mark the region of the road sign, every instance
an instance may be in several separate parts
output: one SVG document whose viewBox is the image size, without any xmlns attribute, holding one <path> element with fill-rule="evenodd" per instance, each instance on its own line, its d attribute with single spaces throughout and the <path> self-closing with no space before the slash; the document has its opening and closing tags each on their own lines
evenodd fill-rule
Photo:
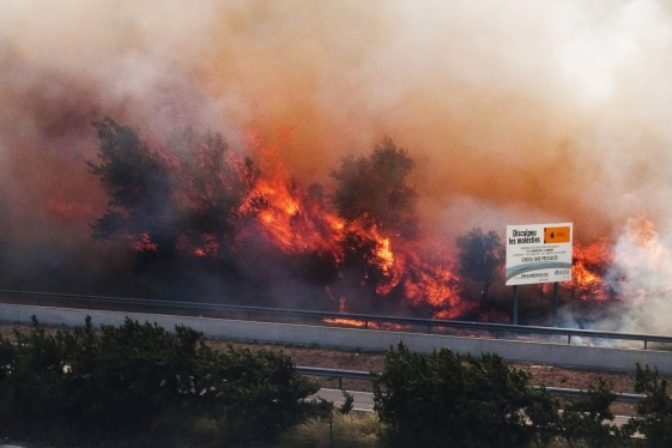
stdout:
<svg viewBox="0 0 672 448">
<path fill-rule="evenodd" d="M 571 281 L 573 227 L 572 223 L 554 223 L 550 224 L 508 225 L 506 235 L 506 285 L 515 285 Z"/>
</svg>

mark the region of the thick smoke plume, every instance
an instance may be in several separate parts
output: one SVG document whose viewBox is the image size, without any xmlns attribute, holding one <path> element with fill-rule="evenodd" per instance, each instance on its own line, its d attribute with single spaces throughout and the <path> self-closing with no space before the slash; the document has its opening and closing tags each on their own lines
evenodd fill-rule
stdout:
<svg viewBox="0 0 672 448">
<path fill-rule="evenodd" d="M 334 171 L 346 156 L 365 157 L 384 135 L 409 152 L 415 166 L 410 179 L 417 196 L 417 239 L 443 249 L 450 259 L 456 237 L 476 227 L 503 233 L 504 223 L 574 221 L 577 240 L 587 245 L 601 237 L 609 241 L 617 269 L 605 269 L 605 283 L 623 298 L 607 322 L 619 328 L 667 332 L 669 324 L 645 316 L 665 315 L 668 299 L 666 258 L 633 264 L 623 261 L 651 254 L 652 247 L 628 237 L 631 220 L 645 215 L 654 225 L 661 250 L 672 250 L 667 235 L 672 228 L 668 210 L 672 197 L 672 129 L 668 124 L 672 99 L 672 9 L 667 2 L 649 0 L 540 2 L 460 1 L 233 1 L 125 0 L 103 5 L 83 0 L 64 2 L 5 0 L 0 17 L 0 274 L 3 284 L 28 289 L 42 287 L 111 292 L 124 281 L 103 280 L 127 275 L 129 260 L 112 242 L 92 242 L 90 225 L 104 214 L 109 199 L 87 162 L 96 160 L 97 139 L 91 122 L 108 116 L 137 128 L 152 149 L 166 144 L 166 137 L 188 127 L 203 136 L 210 129 L 225 136 L 230 152 L 241 159 L 263 160 L 264 142 L 274 142 L 280 160 L 293 180 L 301 185 L 322 184 L 331 192 Z M 641 282 L 624 286 L 625 277 Z M 59 278 L 57 285 L 43 273 Z"/>
</svg>

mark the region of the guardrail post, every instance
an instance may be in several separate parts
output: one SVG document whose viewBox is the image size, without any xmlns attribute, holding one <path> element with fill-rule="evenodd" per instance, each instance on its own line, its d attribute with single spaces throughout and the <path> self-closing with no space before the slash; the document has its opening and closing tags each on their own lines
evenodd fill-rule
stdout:
<svg viewBox="0 0 672 448">
<path fill-rule="evenodd" d="M 343 389 L 342 382 L 342 377 L 339 376 L 338 379 L 338 388 L 342 390 Z"/>
<path fill-rule="evenodd" d="M 567 338 L 567 345 L 571 345 L 571 333 L 568 333 Z"/>
<path fill-rule="evenodd" d="M 647 350 L 648 348 L 648 341 L 645 337 L 644 339 L 644 350 Z"/>
</svg>

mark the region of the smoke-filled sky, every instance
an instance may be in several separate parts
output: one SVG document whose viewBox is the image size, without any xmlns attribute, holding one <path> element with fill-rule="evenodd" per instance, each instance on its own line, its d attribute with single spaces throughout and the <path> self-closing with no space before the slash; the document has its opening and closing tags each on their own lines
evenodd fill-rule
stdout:
<svg viewBox="0 0 672 448">
<path fill-rule="evenodd" d="M 69 241 L 90 231 L 89 225 L 104 209 L 106 198 L 85 162 L 95 157 L 96 143 L 91 121 L 107 115 L 137 128 L 149 142 L 185 125 L 221 132 L 235 151 L 246 152 L 251 134 L 281 144 L 282 156 L 292 176 L 303 182 L 329 182 L 329 174 L 346 154 L 364 155 L 385 135 L 407 150 L 417 164 L 412 180 L 419 193 L 421 224 L 426 234 L 453 235 L 476 226 L 502 233 L 506 223 L 573 221 L 579 239 L 619 233 L 629 217 L 643 213 L 652 218 L 661 232 L 672 228 L 667 208 L 672 201 L 672 77 L 672 3 L 660 1 L 572 0 L 554 2 L 477 0 L 454 1 L 376 0 L 291 1 L 269 0 L 144 0 L 94 1 L 0 0 L 0 231 L 14 243 L 44 240 Z"/>
<path fill-rule="evenodd" d="M 70 202 L 68 214 L 86 214 L 102 200 L 84 163 L 95 148 L 90 120 L 108 115 L 155 135 L 186 124 L 222 132 L 233 146 L 243 149 L 246 134 L 253 131 L 284 142 L 284 158 L 295 178 L 323 182 L 345 154 L 364 154 L 385 134 L 410 151 L 417 164 L 414 181 L 422 199 L 420 210 L 427 226 L 489 227 L 535 219 L 577 222 L 577 234 L 591 236 L 622 225 L 624 218 L 643 211 L 658 221 L 665 218 L 670 196 L 672 126 L 669 121 L 672 98 L 672 20 L 670 4 L 648 0 L 539 2 L 535 1 L 227 1 L 131 0 L 115 2 L 3 0 L 0 18 L 0 154 L 2 196 L 11 208 L 43 208 L 53 196 Z"/>
</svg>

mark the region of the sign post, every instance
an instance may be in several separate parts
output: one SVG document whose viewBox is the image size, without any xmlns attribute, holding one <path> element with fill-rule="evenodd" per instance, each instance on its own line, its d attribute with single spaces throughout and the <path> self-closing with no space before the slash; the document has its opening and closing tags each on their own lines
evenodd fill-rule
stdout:
<svg viewBox="0 0 672 448">
<path fill-rule="evenodd" d="M 554 283 L 553 294 L 553 323 L 557 326 L 557 306 L 558 282 L 571 281 L 573 230 L 573 223 L 554 223 L 550 224 L 508 225 L 506 232 L 506 286 L 514 286 L 513 323 L 518 324 L 518 301 L 517 286 L 527 284 Z"/>
<path fill-rule="evenodd" d="M 553 297 L 552 301 L 553 307 L 553 326 L 557 328 L 557 322 L 558 300 L 558 293 L 559 283 L 554 281 L 553 286 Z"/>
<path fill-rule="evenodd" d="M 512 321 L 514 325 L 518 325 L 518 290 L 517 292 L 518 286 L 514 284 L 513 289 L 513 316 Z"/>
</svg>

